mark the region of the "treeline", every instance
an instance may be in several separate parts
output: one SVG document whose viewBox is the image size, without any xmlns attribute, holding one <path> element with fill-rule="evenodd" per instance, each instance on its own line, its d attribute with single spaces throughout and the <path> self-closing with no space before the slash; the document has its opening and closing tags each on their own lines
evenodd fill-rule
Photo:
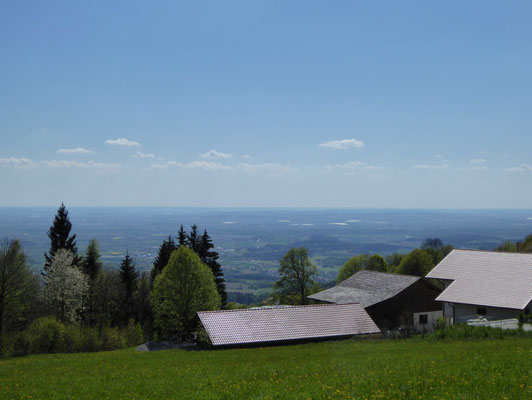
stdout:
<svg viewBox="0 0 532 400">
<path fill-rule="evenodd" d="M 214 309 L 225 307 L 227 302 L 224 277 L 211 239 L 206 230 L 201 235 L 195 224 L 187 234 L 182 225 L 177 234 L 177 242 L 170 236 L 161 244 L 151 272 L 140 274 L 127 250 L 118 270 L 107 269 L 102 265 L 98 243 L 95 239 L 91 240 L 84 255 L 78 254 L 75 234 L 71 234 L 72 227 L 66 208 L 62 203 L 49 230 L 50 248 L 45 255 L 45 264 L 40 275 L 29 271 L 24 253 L 18 240 L 3 240 L 0 251 L 0 355 L 19 355 L 39 352 L 67 352 L 107 350 L 141 343 L 147 339 L 188 337 L 196 328 L 195 314 L 200 309 Z M 179 311 L 175 311 L 177 303 L 186 304 Z M 176 269 L 185 273 L 179 276 L 172 275 Z M 211 302 L 204 302 L 206 296 Z M 181 312 L 176 321 L 175 316 Z"/>
</svg>

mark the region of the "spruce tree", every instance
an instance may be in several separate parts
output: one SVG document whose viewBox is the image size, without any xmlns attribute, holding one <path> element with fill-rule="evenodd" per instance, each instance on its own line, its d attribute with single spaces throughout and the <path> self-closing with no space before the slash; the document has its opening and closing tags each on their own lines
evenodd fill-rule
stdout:
<svg viewBox="0 0 532 400">
<path fill-rule="evenodd" d="M 178 246 L 188 246 L 188 238 L 186 233 L 183 227 L 183 225 L 181 225 L 179 230 L 178 233 Z"/>
<path fill-rule="evenodd" d="M 191 231 L 187 236 L 187 246 L 192 249 L 192 250 L 198 254 L 200 249 L 201 242 L 201 238 L 198 232 L 198 228 L 195 224 L 191 226 Z"/>
<path fill-rule="evenodd" d="M 198 254 L 202 262 L 208 266 L 211 270 L 214 276 L 216 287 L 221 299 L 223 308 L 226 304 L 227 300 L 227 296 L 224 277 L 221 266 L 218 262 L 219 254 L 215 251 L 210 250 L 214 248 L 214 246 L 209 235 L 205 229 L 201 238 L 200 243 L 198 247 Z"/>
<path fill-rule="evenodd" d="M 86 255 L 82 263 L 83 267 L 83 272 L 88 276 L 91 283 L 93 283 L 102 267 L 102 264 L 100 260 L 100 253 L 98 243 L 96 239 L 91 239 L 87 248 Z"/>
<path fill-rule="evenodd" d="M 121 263 L 119 270 L 119 276 L 122 287 L 122 301 L 120 307 L 121 323 L 126 326 L 130 318 L 135 318 L 136 314 L 135 305 L 135 300 L 134 295 L 137 288 L 139 273 L 136 271 L 134 261 L 127 251 L 125 256 Z"/>
<path fill-rule="evenodd" d="M 72 228 L 72 225 L 68 217 L 68 212 L 62 202 L 61 205 L 48 232 L 48 236 L 51 241 L 50 249 L 47 255 L 45 252 L 45 258 L 46 260 L 44 268 L 45 272 L 46 272 L 52 261 L 56 253 L 60 249 L 65 249 L 71 252 L 73 256 L 73 265 L 78 266 L 80 265 L 81 258 L 78 256 L 76 242 L 76 235 L 69 236 Z"/>
<path fill-rule="evenodd" d="M 171 254 L 176 248 L 175 242 L 171 236 L 169 235 L 168 240 L 164 240 L 160 247 L 157 255 L 154 261 L 150 276 L 152 284 L 157 276 L 157 275 L 161 273 L 164 268 L 168 263 Z"/>
<path fill-rule="evenodd" d="M 94 325 L 97 321 L 97 298 L 96 281 L 102 267 L 102 264 L 100 260 L 100 255 L 98 243 L 96 239 L 91 239 L 87 248 L 86 255 L 82 263 L 83 271 L 88 278 L 88 284 L 89 286 L 87 298 L 85 300 L 85 312 L 83 316 L 82 322 L 87 324 L 90 326 Z"/>
</svg>

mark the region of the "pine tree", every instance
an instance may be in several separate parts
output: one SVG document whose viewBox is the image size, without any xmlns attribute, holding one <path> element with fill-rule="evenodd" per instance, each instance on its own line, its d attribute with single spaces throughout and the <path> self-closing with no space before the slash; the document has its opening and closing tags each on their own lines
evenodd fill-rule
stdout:
<svg viewBox="0 0 532 400">
<path fill-rule="evenodd" d="M 188 246 L 188 238 L 186 233 L 184 230 L 183 225 L 181 225 L 179 230 L 178 233 L 178 246 Z"/>
<path fill-rule="evenodd" d="M 219 254 L 215 251 L 210 250 L 214 248 L 214 246 L 209 235 L 205 229 L 201 238 L 200 243 L 198 247 L 198 254 L 202 262 L 208 266 L 211 270 L 214 276 L 216 287 L 221 299 L 223 308 L 226 304 L 227 300 L 227 296 L 224 277 L 221 266 L 218 262 Z"/>
<path fill-rule="evenodd" d="M 44 268 L 45 272 L 47 271 L 56 253 L 60 249 L 65 249 L 71 252 L 73 256 L 73 265 L 78 266 L 80 265 L 81 258 L 78 256 L 76 244 L 76 235 L 69 236 L 71 231 L 72 225 L 68 217 L 68 212 L 63 204 L 63 202 L 58 210 L 53 223 L 48 232 L 48 236 L 51 241 L 50 249 L 47 255 L 45 252 L 45 258 L 46 260 Z"/>
<path fill-rule="evenodd" d="M 157 276 L 157 275 L 161 273 L 164 268 L 168 263 L 171 254 L 176 248 L 175 242 L 171 236 L 169 236 L 168 240 L 164 240 L 159 249 L 158 254 L 155 259 L 153 265 L 150 276 L 152 284 Z"/>
<path fill-rule="evenodd" d="M 122 287 L 122 293 L 121 315 L 120 322 L 126 326 L 130 318 L 135 318 L 136 312 L 134 295 L 137 288 L 139 273 L 136 271 L 134 261 L 127 251 L 126 254 L 120 266 L 119 272 L 119 276 Z"/>
</svg>

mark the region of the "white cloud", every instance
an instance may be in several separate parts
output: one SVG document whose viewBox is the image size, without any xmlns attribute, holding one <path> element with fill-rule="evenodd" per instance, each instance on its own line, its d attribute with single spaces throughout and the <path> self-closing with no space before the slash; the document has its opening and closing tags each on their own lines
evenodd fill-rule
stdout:
<svg viewBox="0 0 532 400">
<path fill-rule="evenodd" d="M 348 162 L 341 164 L 336 164 L 334 167 L 342 169 L 354 170 L 361 169 L 368 171 L 369 170 L 374 170 L 381 169 L 381 167 L 373 166 L 368 164 L 368 163 L 361 161 L 350 161 L 352 162 Z"/>
<path fill-rule="evenodd" d="M 131 141 L 125 138 L 119 138 L 115 139 L 109 139 L 105 141 L 105 144 L 126 147 L 140 147 L 140 143 L 133 141 Z"/>
<path fill-rule="evenodd" d="M 363 142 L 353 138 L 354 139 L 347 139 L 331 141 L 319 144 L 320 147 L 324 147 L 328 148 L 337 149 L 360 148 L 363 147 L 364 143 Z"/>
<path fill-rule="evenodd" d="M 80 147 L 76 148 L 71 148 L 61 149 L 57 150 L 57 153 L 64 154 L 92 154 L 93 152 L 87 149 Z"/>
<path fill-rule="evenodd" d="M 297 169 L 288 165 L 273 163 L 253 164 L 241 163 L 236 166 L 237 170 L 245 172 L 263 172 L 271 174 L 290 173 L 297 172 Z"/>
<path fill-rule="evenodd" d="M 437 158 L 441 161 L 439 162 L 446 163 L 448 162 L 448 159 L 447 159 L 441 155 L 437 155 L 436 158 Z"/>
<path fill-rule="evenodd" d="M 231 154 L 219 152 L 213 149 L 205 153 L 199 155 L 200 158 L 220 159 L 228 159 L 233 157 L 233 155 Z"/>
<path fill-rule="evenodd" d="M 139 151 L 137 151 L 133 156 L 133 157 L 138 158 L 155 158 L 155 155 L 152 153 L 143 153 Z"/>
<path fill-rule="evenodd" d="M 532 168 L 530 165 L 523 163 L 516 167 L 507 168 L 506 171 L 509 172 L 532 172 Z"/>
<path fill-rule="evenodd" d="M 198 169 L 206 171 L 210 171 L 245 172 L 249 173 L 260 172 L 271 174 L 275 174 L 298 171 L 296 169 L 288 165 L 264 163 L 265 164 L 253 164 L 241 163 L 233 166 L 209 161 L 195 161 L 184 163 L 174 161 L 170 161 L 162 164 L 151 164 L 150 168 L 157 169 L 161 169 L 165 170 L 170 169 Z"/>
<path fill-rule="evenodd" d="M 477 159 L 474 158 L 469 161 L 469 164 L 474 165 L 480 165 L 486 163 L 486 160 L 481 158 Z"/>
<path fill-rule="evenodd" d="M 52 168 L 63 168 L 68 169 L 79 168 L 90 169 L 111 170 L 115 171 L 123 167 L 121 164 L 115 163 L 99 163 L 92 161 L 84 162 L 61 160 L 44 160 L 40 162 L 46 166 Z"/>
<path fill-rule="evenodd" d="M 242 155 L 241 158 L 244 159 L 249 159 L 247 160 L 251 159 L 251 156 L 247 154 L 246 155 Z"/>
<path fill-rule="evenodd" d="M 24 168 L 35 167 L 37 164 L 33 161 L 29 159 L 23 157 L 21 158 L 14 157 L 4 158 L 0 157 L 0 167 L 13 167 Z"/>
<path fill-rule="evenodd" d="M 412 166 L 412 168 L 418 169 L 437 170 L 445 170 L 449 169 L 449 164 L 445 163 L 441 164 L 420 164 Z"/>
</svg>

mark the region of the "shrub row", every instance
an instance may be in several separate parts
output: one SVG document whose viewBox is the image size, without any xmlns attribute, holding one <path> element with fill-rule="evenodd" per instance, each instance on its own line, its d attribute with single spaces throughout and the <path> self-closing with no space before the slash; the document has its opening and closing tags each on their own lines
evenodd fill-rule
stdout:
<svg viewBox="0 0 532 400">
<path fill-rule="evenodd" d="M 471 326 L 464 324 L 456 324 L 454 325 L 444 326 L 432 333 L 424 336 L 424 340 L 460 340 L 483 339 L 499 339 L 509 337 L 528 337 L 532 338 L 532 332 L 521 329 L 504 329 L 486 326 Z"/>
<path fill-rule="evenodd" d="M 88 327 L 81 329 L 78 325 L 64 324 L 52 317 L 44 317 L 36 320 L 24 331 L 6 337 L 1 354 L 5 355 L 18 356 L 30 354 L 90 352 L 118 349 L 137 345 L 143 342 L 143 333 L 140 324 L 130 321 L 129 325 L 122 329 L 107 327 L 100 330 L 94 327 Z"/>
</svg>

